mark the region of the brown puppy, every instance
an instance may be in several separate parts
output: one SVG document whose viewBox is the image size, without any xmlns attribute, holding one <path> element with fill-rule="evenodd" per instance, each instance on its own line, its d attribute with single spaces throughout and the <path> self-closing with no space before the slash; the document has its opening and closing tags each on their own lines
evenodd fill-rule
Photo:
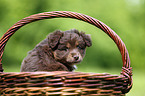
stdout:
<svg viewBox="0 0 145 96">
<path fill-rule="evenodd" d="M 37 45 L 36 46 L 33 50 L 29 52 L 27 57 L 23 60 L 21 67 L 21 72 L 27 72 L 44 71 L 72 71 L 75 69 L 75 65 L 73 65 L 82 61 L 85 55 L 86 47 L 90 47 L 92 44 L 90 36 L 85 34 L 84 32 L 78 32 L 80 31 L 73 29 L 75 30 L 71 30 L 63 32 L 58 30 L 52 33 L 44 40 Z"/>
</svg>

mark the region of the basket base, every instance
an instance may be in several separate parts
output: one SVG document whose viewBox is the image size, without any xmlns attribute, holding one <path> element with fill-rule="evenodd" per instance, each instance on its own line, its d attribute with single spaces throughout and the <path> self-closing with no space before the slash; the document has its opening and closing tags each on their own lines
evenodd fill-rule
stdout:
<svg viewBox="0 0 145 96">
<path fill-rule="evenodd" d="M 125 77 L 116 75 L 111 75 L 107 73 L 91 73 L 73 72 L 56 71 L 54 72 L 29 72 L 11 73 L 7 73 L 1 72 L 0 75 L 0 84 L 1 92 L 0 90 L 1 96 L 13 95 L 11 96 L 32 96 L 36 95 L 47 96 L 91 96 L 118 96 L 122 96 L 126 95 L 122 93 L 122 89 L 123 90 L 126 88 L 127 84 L 127 80 Z M 125 80 L 126 82 L 126 83 L 124 82 Z"/>
<path fill-rule="evenodd" d="M 51 87 L 31 87 L 27 88 L 5 88 L 5 89 L 1 91 L 1 96 L 38 96 L 36 95 L 41 96 L 124 96 L 126 95 L 122 94 L 122 92 L 118 90 L 119 91 L 110 90 L 112 89 L 108 90 L 104 90 L 95 88 L 94 89 L 90 88 L 82 88 L 66 87 L 61 87 L 57 88 Z"/>
</svg>

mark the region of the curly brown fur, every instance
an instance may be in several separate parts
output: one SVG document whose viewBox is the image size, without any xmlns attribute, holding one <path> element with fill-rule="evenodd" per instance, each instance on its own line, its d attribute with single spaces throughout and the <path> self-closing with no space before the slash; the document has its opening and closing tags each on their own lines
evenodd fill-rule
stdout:
<svg viewBox="0 0 145 96">
<path fill-rule="evenodd" d="M 29 52 L 27 57 L 23 60 L 21 67 L 21 72 L 27 72 L 44 71 L 72 71 L 75 69 L 75 65 L 73 65 L 82 61 L 85 55 L 86 47 L 90 47 L 92 44 L 90 36 L 85 34 L 84 32 L 79 32 L 78 30 L 74 29 L 75 30 L 71 30 L 65 31 L 63 32 L 58 30 L 52 33 L 44 40 L 38 44 L 36 46 L 33 50 Z"/>
</svg>

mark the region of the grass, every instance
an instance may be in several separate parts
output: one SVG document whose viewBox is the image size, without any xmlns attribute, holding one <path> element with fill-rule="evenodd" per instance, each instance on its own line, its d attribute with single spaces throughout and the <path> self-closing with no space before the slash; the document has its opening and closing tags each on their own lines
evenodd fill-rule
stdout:
<svg viewBox="0 0 145 96">
<path fill-rule="evenodd" d="M 137 70 L 138 71 L 134 71 L 133 74 L 133 86 L 129 93 L 126 94 L 126 96 L 144 96 L 145 90 L 144 88 L 145 84 L 145 77 L 144 73 Z M 80 68 L 77 70 L 75 71 L 87 72 L 102 73 L 106 73 L 115 74 L 119 75 L 121 71 L 121 70 L 108 69 L 94 68 L 89 69 L 91 68 Z M 4 67 L 6 73 L 7 72 L 20 72 L 20 67 L 14 67 L 8 66 L 10 67 Z"/>
</svg>

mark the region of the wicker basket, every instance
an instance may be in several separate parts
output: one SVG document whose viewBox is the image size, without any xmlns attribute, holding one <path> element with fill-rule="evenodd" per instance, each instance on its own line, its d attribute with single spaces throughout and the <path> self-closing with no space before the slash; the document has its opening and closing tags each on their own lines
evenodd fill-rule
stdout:
<svg viewBox="0 0 145 96">
<path fill-rule="evenodd" d="M 19 21 L 10 28 L 3 36 L 0 41 L 0 62 L 2 61 L 2 57 L 4 50 L 4 48 L 6 44 L 9 39 L 18 29 L 27 24 L 36 21 L 44 19 L 48 19 L 61 17 L 66 18 L 72 18 L 87 22 L 101 29 L 102 30 L 113 39 L 119 49 L 122 56 L 123 65 L 121 74 L 120 76 L 116 75 L 112 75 L 107 73 L 94 73 L 72 72 L 59 71 L 51 72 L 33 72 L 7 73 L 3 72 L 2 63 L 0 63 L 0 95 L 3 96 L 37 96 L 35 95 L 44 96 L 111 96 L 116 96 L 116 95 L 120 96 L 124 96 L 131 89 L 132 85 L 132 69 L 130 66 L 130 61 L 128 52 L 125 45 L 118 35 L 111 29 L 106 25 L 98 20 L 93 18 L 89 16 L 78 13 L 65 11 L 55 11 L 53 12 L 48 12 L 32 15 L 23 19 Z"/>
</svg>

